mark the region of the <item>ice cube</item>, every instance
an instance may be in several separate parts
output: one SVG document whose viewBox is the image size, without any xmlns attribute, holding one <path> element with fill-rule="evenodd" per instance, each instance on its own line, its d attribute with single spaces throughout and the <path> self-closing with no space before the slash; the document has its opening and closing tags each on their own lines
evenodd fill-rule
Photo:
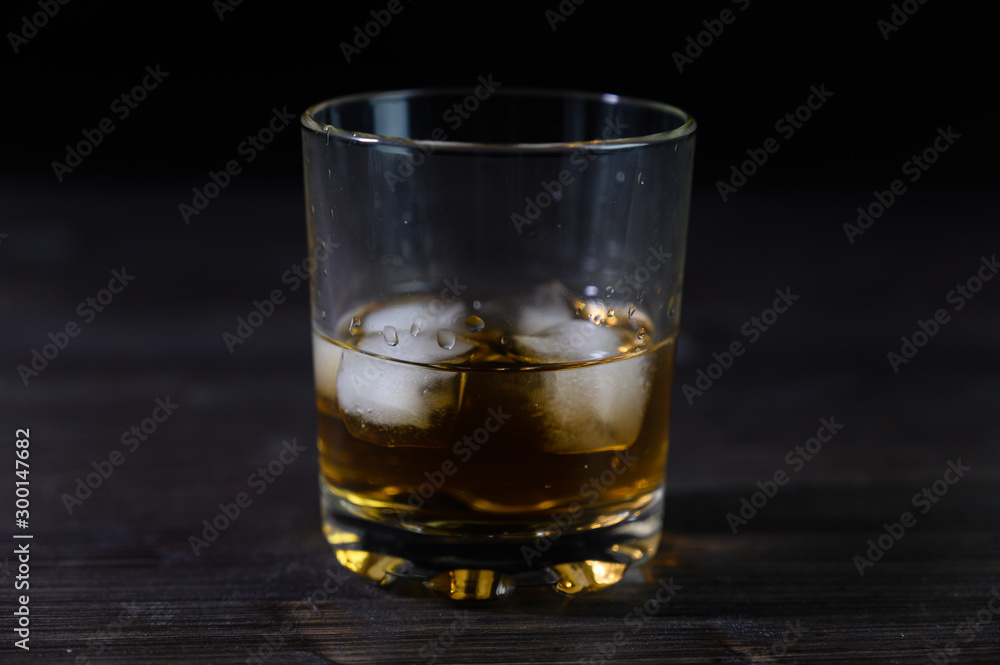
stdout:
<svg viewBox="0 0 1000 665">
<path fill-rule="evenodd" d="M 315 387 L 318 397 L 332 404 L 336 404 L 336 384 L 342 353 L 341 347 L 326 339 L 314 331 L 312 339 Z"/>
<path fill-rule="evenodd" d="M 572 453 L 623 450 L 631 446 L 639 435 L 651 391 L 654 366 L 650 353 L 613 359 L 606 362 L 539 373 L 541 384 L 541 398 L 532 400 L 532 405 L 542 422 L 542 450 L 555 453 Z M 512 337 L 512 351 L 526 361 L 538 363 L 581 362 L 614 358 L 630 348 L 616 330 L 580 318 L 543 331 L 537 335 L 517 335 Z"/>
<path fill-rule="evenodd" d="M 528 335 L 534 335 L 559 325 L 567 323 L 575 319 L 572 307 L 572 296 L 568 289 L 558 280 L 536 287 L 531 294 L 519 302 L 517 321 L 515 327 L 519 334 Z"/>
<path fill-rule="evenodd" d="M 367 334 L 356 343 L 357 351 L 344 351 L 336 381 L 336 393 L 346 426 L 354 437 L 387 446 L 443 447 L 453 444 L 453 432 L 461 404 L 465 376 L 462 372 L 432 368 L 425 365 L 451 363 L 467 359 L 476 347 L 473 343 L 456 336 L 448 349 L 438 343 L 437 331 L 428 328 L 413 336 L 405 328 L 398 332 L 395 345 L 389 345 L 383 332 Z"/>
<path fill-rule="evenodd" d="M 412 330 L 415 323 L 417 329 L 452 329 L 458 331 L 464 330 L 463 322 L 468 313 L 466 305 L 461 302 L 446 303 L 439 298 L 429 297 L 417 297 L 404 299 L 390 303 L 360 316 L 360 324 L 359 335 L 382 334 L 387 325 L 392 327 L 401 334 Z"/>
<path fill-rule="evenodd" d="M 596 360 L 614 356 L 620 352 L 621 335 L 613 329 L 583 319 L 569 318 L 534 334 L 523 334 L 513 335 L 511 352 L 524 360 L 546 363 Z"/>
</svg>

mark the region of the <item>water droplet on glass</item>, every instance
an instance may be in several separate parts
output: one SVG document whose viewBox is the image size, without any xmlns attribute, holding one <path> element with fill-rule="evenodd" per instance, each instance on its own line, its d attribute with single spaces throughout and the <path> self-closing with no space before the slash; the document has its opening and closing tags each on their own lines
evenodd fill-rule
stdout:
<svg viewBox="0 0 1000 665">
<path fill-rule="evenodd" d="M 584 295 L 588 297 L 595 297 L 598 293 L 598 287 L 593 285 L 589 285 L 584 288 Z"/>
<path fill-rule="evenodd" d="M 323 277 L 327 277 L 328 275 L 328 271 L 325 269 L 323 269 L 322 273 Z"/>
<path fill-rule="evenodd" d="M 398 337 L 396 329 L 392 326 L 386 325 L 383 330 L 383 336 L 385 341 L 388 346 L 393 347 L 398 344 Z"/>
<path fill-rule="evenodd" d="M 639 185 L 643 185 L 645 184 L 645 180 L 642 172 L 639 172 L 637 179 L 637 181 Z"/>
<path fill-rule="evenodd" d="M 481 331 L 485 326 L 483 319 L 475 315 L 469 315 L 465 320 L 465 324 L 468 330 L 473 333 Z"/>
<path fill-rule="evenodd" d="M 615 176 L 615 178 L 616 182 L 620 183 L 624 182 L 625 178 L 625 173 L 622 171 L 618 171 Z"/>
<path fill-rule="evenodd" d="M 628 318 L 631 320 L 636 310 L 636 306 L 635 304 L 631 304 L 628 310 Z"/>
<path fill-rule="evenodd" d="M 405 219 L 403 220 L 402 221 L 403 225 L 408 225 L 409 221 Z"/>
<path fill-rule="evenodd" d="M 361 321 L 359 317 L 355 316 L 352 319 L 349 331 L 351 335 L 359 335 L 361 332 Z"/>
<path fill-rule="evenodd" d="M 612 286 L 608 286 L 605 290 L 606 296 L 609 297 L 613 295 L 614 293 L 614 289 Z"/>
<path fill-rule="evenodd" d="M 422 330 L 425 325 L 426 325 L 424 319 L 416 318 L 412 323 L 410 328 L 410 332 L 411 336 L 417 336 Z"/>
<path fill-rule="evenodd" d="M 326 129 L 326 141 L 327 145 L 329 144 L 330 136 L 331 133 L 333 129 L 333 127 L 327 124 Z"/>
<path fill-rule="evenodd" d="M 501 336 L 499 341 L 502 346 L 507 346 L 510 342 L 510 341 L 509 337 L 505 334 Z"/>
<path fill-rule="evenodd" d="M 454 333 L 449 330 L 439 330 L 437 333 L 437 343 L 442 349 L 449 350 L 453 348 L 456 342 L 456 337 Z"/>
<path fill-rule="evenodd" d="M 609 309 L 608 312 L 608 316 L 610 317 L 614 317 L 615 315 L 615 310 L 611 309 Z"/>
<path fill-rule="evenodd" d="M 311 205 L 311 212 L 314 216 L 315 214 L 315 206 L 313 205 Z"/>
<path fill-rule="evenodd" d="M 603 322 L 604 318 L 604 314 L 601 312 L 597 312 L 592 315 L 592 319 L 593 323 L 599 325 Z"/>
<path fill-rule="evenodd" d="M 646 332 L 644 327 L 640 327 L 638 331 L 637 332 L 636 336 L 638 340 L 642 340 L 645 336 Z"/>
<path fill-rule="evenodd" d="M 482 306 L 482 302 L 478 300 L 474 300 L 472 304 L 474 310 L 478 311 L 481 310 Z"/>
<path fill-rule="evenodd" d="M 637 297 L 637 302 L 642 302 L 644 299 L 646 293 L 645 290 L 640 290 Z"/>
<path fill-rule="evenodd" d="M 328 179 L 332 179 L 332 170 L 330 169 L 328 169 Z"/>
<path fill-rule="evenodd" d="M 326 313 L 325 311 L 321 311 L 321 318 L 322 320 L 326 320 Z"/>
</svg>

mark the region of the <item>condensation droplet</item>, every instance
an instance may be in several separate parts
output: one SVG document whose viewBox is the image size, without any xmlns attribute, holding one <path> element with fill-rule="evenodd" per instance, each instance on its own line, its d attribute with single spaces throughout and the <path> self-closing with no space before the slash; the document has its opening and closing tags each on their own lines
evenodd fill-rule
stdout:
<svg viewBox="0 0 1000 665">
<path fill-rule="evenodd" d="M 352 319 L 349 331 L 352 336 L 357 335 L 361 333 L 361 321 L 359 317 L 355 316 Z"/>
<path fill-rule="evenodd" d="M 314 216 L 315 214 L 315 206 L 313 205 L 311 205 L 311 212 Z"/>
<path fill-rule="evenodd" d="M 332 170 L 330 169 L 328 169 L 328 179 L 332 179 Z"/>
<path fill-rule="evenodd" d="M 328 271 L 325 269 L 323 269 L 322 273 L 323 277 L 327 277 L 328 275 Z"/>
<path fill-rule="evenodd" d="M 481 331 L 485 326 L 483 319 L 475 315 L 469 315 L 465 320 L 465 324 L 468 330 L 473 333 Z"/>
<path fill-rule="evenodd" d="M 635 304 L 631 304 L 628 310 L 628 318 L 631 320 L 636 310 L 636 306 Z"/>
<path fill-rule="evenodd" d="M 481 310 L 482 306 L 482 302 L 478 300 L 474 300 L 472 304 L 474 310 L 478 311 Z"/>
<path fill-rule="evenodd" d="M 640 327 L 636 334 L 637 339 L 640 340 L 644 339 L 646 332 L 644 327 Z"/>
<path fill-rule="evenodd" d="M 637 177 L 637 181 L 639 185 L 643 185 L 645 184 L 645 180 L 642 172 L 639 172 L 638 176 Z"/>
<path fill-rule="evenodd" d="M 322 320 L 326 320 L 326 313 L 325 311 L 321 311 L 321 318 Z"/>
<path fill-rule="evenodd" d="M 607 286 L 605 290 L 606 296 L 609 297 L 613 295 L 614 294 L 614 290 L 613 286 Z"/>
<path fill-rule="evenodd" d="M 646 293 L 645 290 L 640 290 L 637 297 L 637 302 L 642 302 L 644 299 Z"/>
<path fill-rule="evenodd" d="M 609 309 L 608 312 L 608 316 L 610 317 L 614 317 L 615 315 L 615 310 L 613 309 Z"/>
<path fill-rule="evenodd" d="M 449 350 L 453 348 L 456 342 L 456 337 L 454 333 L 449 330 L 439 330 L 437 333 L 437 343 L 442 349 Z"/>
<path fill-rule="evenodd" d="M 615 178 L 616 182 L 620 183 L 624 182 L 625 178 L 625 174 L 623 171 L 619 171 L 615 174 Z"/>
<path fill-rule="evenodd" d="M 425 325 L 424 320 L 420 318 L 416 318 L 412 323 L 410 328 L 410 332 L 411 336 L 417 336 L 422 330 Z"/>
<path fill-rule="evenodd" d="M 589 285 L 584 288 L 584 295 L 588 297 L 595 297 L 598 293 L 598 287 L 593 285 Z"/>
<path fill-rule="evenodd" d="M 510 342 L 510 341 L 509 337 L 505 334 L 501 336 L 499 341 L 502 346 L 507 346 Z"/>
<path fill-rule="evenodd" d="M 383 337 L 385 341 L 388 346 L 393 347 L 397 345 L 399 340 L 396 329 L 392 326 L 386 325 L 383 330 Z"/>
<path fill-rule="evenodd" d="M 599 325 L 603 322 L 604 318 L 603 312 L 597 312 L 592 315 L 592 319 L 593 323 Z"/>
<path fill-rule="evenodd" d="M 330 138 L 330 135 L 333 129 L 333 127 L 327 124 L 326 129 L 326 143 L 328 146 Z"/>
</svg>

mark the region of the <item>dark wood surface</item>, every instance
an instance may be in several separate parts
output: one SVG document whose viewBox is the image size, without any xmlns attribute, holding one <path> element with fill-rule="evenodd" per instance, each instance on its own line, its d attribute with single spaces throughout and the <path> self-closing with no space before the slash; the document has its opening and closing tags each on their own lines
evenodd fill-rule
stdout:
<svg viewBox="0 0 1000 665">
<path fill-rule="evenodd" d="M 1000 615 L 988 609 L 992 593 L 1000 599 L 1000 351 L 1000 279 L 989 282 L 958 312 L 945 299 L 950 289 L 974 275 L 982 257 L 1000 253 L 994 203 L 986 188 L 926 186 L 913 192 L 852 246 L 840 226 L 870 199 L 870 188 L 755 189 L 724 205 L 714 191 L 697 192 L 693 208 L 673 420 L 664 544 L 654 560 L 608 591 L 570 599 L 528 588 L 498 603 L 467 608 L 414 592 L 390 592 L 344 577 L 320 531 L 306 290 L 291 293 L 280 274 L 305 256 L 301 191 L 297 182 L 251 181 L 247 175 L 188 227 L 175 210 L 193 183 L 78 179 L 53 196 L 32 181 L 6 178 L 0 259 L 3 357 L 0 504 L 3 569 L 0 660 L 5 663 L 248 663 L 354 663 L 1000 663 Z M 30 652 L 14 647 L 13 466 L 15 428 L 31 433 Z M 77 315 L 76 307 L 124 266 L 137 277 L 26 387 L 14 369 Z M 691 405 L 678 390 L 733 341 L 748 341 L 739 329 L 786 288 L 801 298 Z M 221 337 L 273 288 L 284 288 L 290 299 L 231 355 Z M 885 357 L 940 307 L 952 318 L 897 374 Z M 197 557 L 188 541 L 236 495 L 247 490 L 253 503 Z M 791 477 L 735 535 L 725 518 L 779 469 Z M 70 515 L 61 496 L 116 450 L 125 461 Z M 908 510 L 917 521 L 862 577 L 853 560 Z M 248 478 L 293 439 L 307 448 L 261 495 L 248 488 Z M 180 405 L 133 453 L 120 443 L 122 433 L 151 415 L 158 397 Z M 823 417 L 844 425 L 797 473 L 784 457 L 814 435 Z M 943 477 L 950 460 L 971 468 L 923 515 L 911 497 Z M 677 591 L 663 606 L 652 601 L 662 580 Z M 328 579 L 338 581 L 326 598 L 316 595 Z"/>
</svg>

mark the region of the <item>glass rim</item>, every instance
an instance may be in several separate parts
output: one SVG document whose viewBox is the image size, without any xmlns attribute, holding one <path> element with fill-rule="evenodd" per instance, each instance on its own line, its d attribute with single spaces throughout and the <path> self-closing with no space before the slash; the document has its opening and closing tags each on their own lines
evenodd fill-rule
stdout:
<svg viewBox="0 0 1000 665">
<path fill-rule="evenodd" d="M 507 87 L 493 91 L 490 96 L 575 100 L 637 106 L 682 119 L 683 123 L 679 127 L 666 131 L 637 136 L 564 142 L 524 142 L 498 143 L 406 138 L 359 132 L 321 122 L 316 117 L 320 112 L 330 107 L 366 100 L 383 100 L 441 95 L 473 95 L 475 87 L 426 87 L 350 94 L 328 99 L 308 107 L 300 116 L 301 126 L 317 134 L 342 141 L 416 149 L 427 148 L 431 150 L 446 148 L 450 150 L 539 152 L 555 150 L 632 148 L 674 141 L 694 134 L 697 127 L 694 117 L 678 107 L 662 102 L 624 95 L 583 91 L 540 88 Z"/>
</svg>

